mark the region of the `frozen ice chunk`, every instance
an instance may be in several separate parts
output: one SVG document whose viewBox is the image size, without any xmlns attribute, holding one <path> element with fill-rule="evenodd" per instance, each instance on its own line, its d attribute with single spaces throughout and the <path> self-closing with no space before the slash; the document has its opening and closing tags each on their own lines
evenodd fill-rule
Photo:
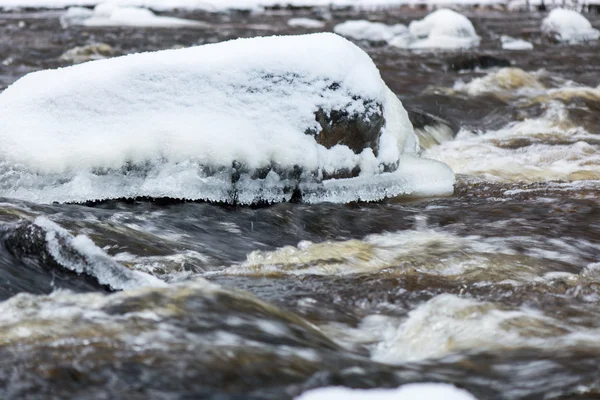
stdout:
<svg viewBox="0 0 600 400">
<path fill-rule="evenodd" d="M 593 28 L 590 22 L 582 15 L 576 11 L 559 8 L 554 8 L 542 22 L 541 28 L 543 33 L 547 34 L 560 41 L 570 43 L 576 43 L 584 41 L 595 40 L 600 37 L 600 31 Z"/>
<path fill-rule="evenodd" d="M 471 394 L 466 391 L 447 384 L 431 383 L 418 383 L 414 384 L 407 384 L 395 389 L 353 389 L 341 387 L 332 387 L 316 389 L 306 392 L 295 400 L 413 400 L 417 399 L 422 400 L 477 400 Z"/>
<path fill-rule="evenodd" d="M 243 203 L 286 201 L 299 193 L 309 201 L 352 201 L 361 198 L 373 200 L 400 194 L 446 194 L 452 192 L 453 175 L 447 167 L 431 161 L 433 168 L 426 168 L 427 160 L 421 160 L 420 168 L 408 168 L 415 176 L 407 177 L 398 172 L 413 164 L 403 153 L 415 153 L 420 147 L 407 114 L 398 98 L 388 89 L 370 57 L 357 46 L 335 34 L 323 33 L 313 35 L 243 39 L 191 48 L 138 54 L 91 62 L 61 69 L 41 71 L 25 76 L 0 94 L 0 114 L 4 116 L 0 129 L 0 195 L 40 202 L 75 202 L 110 198 L 167 197 Z M 381 183 L 377 191 L 366 192 L 374 182 Z"/>
<path fill-rule="evenodd" d="M 521 39 L 511 38 L 513 37 L 503 35 L 500 39 L 502 44 L 502 48 L 506 50 L 533 50 L 533 44 L 527 41 Z"/>
<path fill-rule="evenodd" d="M 403 24 L 389 25 L 377 22 L 372 22 L 365 20 L 351 20 L 339 24 L 334 27 L 334 32 L 346 37 L 357 40 L 364 40 L 372 42 L 387 42 L 398 36 L 406 35 L 408 31 L 407 27 Z"/>
</svg>

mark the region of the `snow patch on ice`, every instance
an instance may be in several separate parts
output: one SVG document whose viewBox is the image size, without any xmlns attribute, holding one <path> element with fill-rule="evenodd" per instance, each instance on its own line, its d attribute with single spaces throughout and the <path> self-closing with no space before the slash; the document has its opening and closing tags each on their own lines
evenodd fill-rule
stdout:
<svg viewBox="0 0 600 400">
<path fill-rule="evenodd" d="M 413 400 L 417 399 L 422 400 L 475 400 L 475 397 L 466 391 L 447 384 L 431 383 L 419 383 L 415 384 L 407 384 L 395 389 L 353 389 L 341 387 L 332 387 L 315 389 L 307 392 L 296 398 L 296 400 Z"/>
<path fill-rule="evenodd" d="M 590 22 L 582 15 L 576 11 L 560 8 L 554 8 L 542 22 L 541 28 L 543 32 L 554 37 L 560 41 L 573 44 L 585 41 L 595 40 L 600 37 L 600 31 L 593 28 Z"/>
</svg>

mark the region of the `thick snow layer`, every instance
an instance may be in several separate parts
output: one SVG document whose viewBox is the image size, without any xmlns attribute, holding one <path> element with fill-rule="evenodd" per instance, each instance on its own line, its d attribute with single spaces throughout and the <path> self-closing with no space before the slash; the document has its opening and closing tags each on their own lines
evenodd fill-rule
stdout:
<svg viewBox="0 0 600 400">
<path fill-rule="evenodd" d="M 503 35 L 500 39 L 502 44 L 502 48 L 506 50 L 529 50 L 533 49 L 533 44 L 527 41 L 521 39 L 511 38 L 513 37 Z"/>
<path fill-rule="evenodd" d="M 374 42 L 387 42 L 399 35 L 405 35 L 409 32 L 407 28 L 404 24 L 388 25 L 377 22 L 372 22 L 365 20 L 351 20 L 339 24 L 334 27 L 334 32 L 346 37 L 357 40 L 364 40 Z"/>
<path fill-rule="evenodd" d="M 385 186 L 375 193 L 368 190 L 369 201 L 399 194 L 432 195 L 452 192 L 453 174 L 442 164 L 419 159 L 420 167 L 411 169 L 412 162 L 400 153 L 418 151 L 418 142 L 401 102 L 386 86 L 369 56 L 352 43 L 334 34 L 323 33 L 314 35 L 244 39 L 192 48 L 131 55 L 29 74 L 0 94 L 0 114 L 4 116 L 0 129 L 0 195 L 40 202 L 60 202 L 141 196 L 182 198 L 249 203 L 260 200 L 273 202 L 291 199 L 290 186 L 312 191 L 306 201 L 352 201 L 365 196 L 361 187 L 370 185 L 376 180 Z M 319 110 L 328 113 L 338 111 L 365 117 L 383 114 L 386 122 L 379 134 L 378 155 L 370 148 L 355 152 L 344 144 L 327 148 L 317 143 L 313 134 L 322 130 L 314 115 Z M 350 179 L 325 180 L 320 187 L 321 174 L 333 175 L 360 167 L 360 176 Z M 401 171 L 408 169 L 414 174 L 404 186 Z M 398 172 L 382 173 L 384 168 L 398 165 Z"/>
<path fill-rule="evenodd" d="M 470 20 L 463 15 L 450 9 L 440 9 L 431 13 L 421 20 L 413 21 L 410 23 L 408 29 L 413 38 L 412 40 L 406 40 L 406 37 L 399 37 L 391 41 L 390 44 L 397 47 L 416 49 L 452 49 L 467 48 L 477 46 L 480 40 Z"/>
<path fill-rule="evenodd" d="M 554 36 L 558 40 L 569 43 L 575 43 L 584 41 L 595 40 L 600 37 L 600 31 L 593 28 L 590 22 L 582 15 L 575 11 L 559 8 L 552 10 L 546 18 L 542 22 L 541 28 L 544 33 Z"/>
<path fill-rule="evenodd" d="M 326 24 L 322 21 L 308 18 L 292 18 L 287 21 L 287 25 L 294 27 L 300 27 L 312 29 L 318 29 L 323 28 Z"/>
<path fill-rule="evenodd" d="M 429 383 L 406 384 L 397 389 L 372 389 L 368 390 L 352 389 L 341 387 L 333 387 L 316 389 L 306 392 L 295 399 L 297 400 L 418 400 L 475 400 L 475 397 L 466 391 L 447 384 Z"/>
<path fill-rule="evenodd" d="M 156 16 L 152 11 L 144 8 L 118 6 L 112 3 L 101 3 L 92 10 L 81 7 L 71 7 L 67 11 L 61 18 L 61 24 L 65 27 L 72 25 L 97 26 L 124 26 L 157 27 L 208 26 L 203 22 L 171 17 Z"/>
</svg>

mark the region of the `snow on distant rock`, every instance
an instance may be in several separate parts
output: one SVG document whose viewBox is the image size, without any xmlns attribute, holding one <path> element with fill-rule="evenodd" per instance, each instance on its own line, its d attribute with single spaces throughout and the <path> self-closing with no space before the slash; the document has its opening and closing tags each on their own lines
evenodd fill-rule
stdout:
<svg viewBox="0 0 600 400">
<path fill-rule="evenodd" d="M 324 27 L 325 26 L 325 22 L 318 20 L 307 18 L 292 18 L 287 21 L 288 26 L 295 27 L 299 27 L 311 29 L 319 29 Z"/>
<path fill-rule="evenodd" d="M 185 49 L 136 54 L 28 74 L 0 94 L 0 144 L 0 196 L 39 202 L 77 202 L 112 198 L 163 197 L 242 203 L 287 201 L 300 194 L 306 202 L 372 200 L 401 194 L 434 195 L 451 193 L 455 176 L 444 164 L 414 157 L 420 147 L 406 112 L 398 98 L 387 88 L 369 55 L 350 42 L 329 32 L 313 35 L 243 39 Z"/>
<path fill-rule="evenodd" d="M 521 39 L 511 38 L 513 37 L 503 35 L 500 39 L 502 44 L 502 48 L 506 50 L 532 50 L 534 46 L 529 42 Z"/>
<path fill-rule="evenodd" d="M 402 24 L 388 25 L 378 22 L 372 22 L 365 20 L 350 20 L 339 24 L 334 27 L 334 32 L 345 37 L 356 40 L 363 40 L 373 42 L 388 42 L 398 36 L 408 35 L 408 30 L 406 26 Z"/>
<path fill-rule="evenodd" d="M 418 49 L 455 49 L 475 47 L 479 44 L 480 38 L 477 34 L 472 24 L 468 18 L 458 12 L 448 9 L 440 9 L 427 15 L 424 19 L 410 22 L 408 29 L 414 39 L 406 41 L 406 37 L 399 37 L 391 41 L 390 45 L 403 48 Z"/>
<path fill-rule="evenodd" d="M 205 27 L 209 25 L 204 22 L 171 17 L 157 16 L 149 9 L 134 7 L 126 7 L 120 6 L 115 3 L 100 3 L 93 10 L 82 7 L 70 7 L 60 20 L 63 27 L 67 27 L 72 25 L 95 26 L 126 26 L 149 27 Z"/>
<path fill-rule="evenodd" d="M 600 31 L 593 28 L 590 22 L 582 15 L 575 11 L 561 8 L 557 8 L 552 10 L 546 18 L 542 22 L 541 28 L 543 33 L 552 38 L 559 41 L 569 43 L 576 43 L 585 41 L 596 40 L 600 37 Z"/>
<path fill-rule="evenodd" d="M 417 383 L 404 385 L 396 389 L 353 389 L 341 387 L 332 387 L 315 389 L 307 392 L 296 398 L 296 400 L 418 400 L 476 400 L 475 397 L 466 391 L 447 384 L 429 383 Z"/>
</svg>

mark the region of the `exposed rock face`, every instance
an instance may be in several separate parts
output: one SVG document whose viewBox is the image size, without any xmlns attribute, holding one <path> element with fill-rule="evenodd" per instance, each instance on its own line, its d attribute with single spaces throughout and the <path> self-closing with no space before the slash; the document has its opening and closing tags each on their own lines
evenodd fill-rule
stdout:
<svg viewBox="0 0 600 400">
<path fill-rule="evenodd" d="M 446 63 L 448 68 L 453 71 L 469 70 L 473 70 L 477 68 L 481 69 L 485 69 L 497 67 L 509 67 L 511 64 L 509 60 L 485 54 L 462 54 L 448 59 Z"/>
<path fill-rule="evenodd" d="M 331 148 L 336 145 L 346 145 L 357 154 L 360 154 L 364 149 L 371 148 L 376 156 L 378 153 L 378 145 L 381 129 L 385 124 L 385 118 L 384 118 L 381 105 L 370 102 L 365 104 L 367 112 L 360 114 L 351 114 L 345 110 L 337 110 L 333 111 L 328 115 L 322 110 L 317 111 L 315 116 L 322 129 L 316 136 L 317 142 L 327 148 Z"/>
</svg>

